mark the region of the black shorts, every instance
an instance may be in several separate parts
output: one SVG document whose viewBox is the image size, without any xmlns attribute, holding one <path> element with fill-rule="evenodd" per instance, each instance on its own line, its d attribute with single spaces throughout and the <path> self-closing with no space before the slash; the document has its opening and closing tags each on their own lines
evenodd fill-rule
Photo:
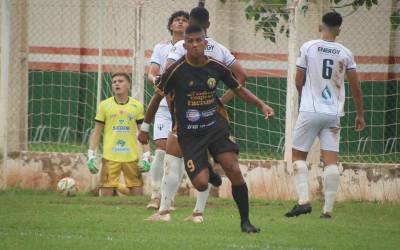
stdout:
<svg viewBox="0 0 400 250">
<path fill-rule="evenodd" d="M 209 162 L 207 149 L 211 154 L 216 162 L 216 156 L 222 153 L 231 152 L 239 153 L 239 146 L 230 138 L 229 123 L 223 118 L 219 116 L 216 123 L 208 132 L 200 134 L 178 134 L 178 140 L 182 150 L 184 158 L 186 171 L 190 179 L 192 180 L 205 168 L 212 167 Z"/>
</svg>

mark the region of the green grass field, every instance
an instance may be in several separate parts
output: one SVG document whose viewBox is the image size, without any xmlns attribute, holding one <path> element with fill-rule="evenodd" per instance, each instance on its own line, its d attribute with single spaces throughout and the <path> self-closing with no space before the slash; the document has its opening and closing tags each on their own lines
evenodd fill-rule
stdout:
<svg viewBox="0 0 400 250">
<path fill-rule="evenodd" d="M 251 216 L 253 223 L 262 228 L 261 234 L 249 235 L 240 232 L 238 214 L 232 200 L 211 198 L 206 211 L 204 224 L 193 224 L 182 220 L 190 214 L 195 202 L 193 198 L 177 197 L 177 209 L 172 215 L 172 221 L 167 223 L 143 221 L 153 212 L 144 208 L 149 197 L 92 197 L 82 193 L 76 197 L 63 197 L 51 192 L 12 190 L 0 191 L 0 249 L 148 249 L 400 249 L 400 204 L 359 203 L 337 203 L 333 220 L 324 220 L 319 218 L 320 202 L 313 202 L 314 212 L 310 215 L 290 219 L 283 217 L 284 213 L 292 207 L 292 202 L 257 200 L 251 200 Z"/>
</svg>

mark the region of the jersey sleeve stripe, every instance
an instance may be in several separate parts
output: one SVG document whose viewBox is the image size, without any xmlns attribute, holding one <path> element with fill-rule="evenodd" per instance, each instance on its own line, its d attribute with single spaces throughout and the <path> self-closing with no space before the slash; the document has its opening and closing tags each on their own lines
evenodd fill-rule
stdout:
<svg viewBox="0 0 400 250">
<path fill-rule="evenodd" d="M 236 61 L 236 58 L 234 58 L 231 62 L 227 64 L 228 67 L 232 66 Z"/>
<path fill-rule="evenodd" d="M 229 67 L 219 61 L 214 59 L 210 57 L 209 56 L 209 60 L 218 64 L 224 67 L 225 69 L 229 70 L 231 69 L 227 68 Z"/>
<path fill-rule="evenodd" d="M 182 60 L 182 62 L 178 63 L 170 72 L 167 76 L 166 81 L 167 83 L 169 80 L 177 69 L 185 63 L 185 60 Z"/>
<path fill-rule="evenodd" d="M 357 69 L 355 68 L 348 68 L 345 70 L 349 71 L 353 71 Z"/>
<path fill-rule="evenodd" d="M 150 64 L 155 64 L 159 65 L 161 64 L 155 61 L 151 61 Z"/>
<path fill-rule="evenodd" d="M 297 65 L 296 66 L 296 67 L 301 69 L 306 70 L 307 68 Z"/>
<path fill-rule="evenodd" d="M 105 124 L 105 122 L 97 119 L 93 119 L 97 122 L 100 123 Z"/>
</svg>

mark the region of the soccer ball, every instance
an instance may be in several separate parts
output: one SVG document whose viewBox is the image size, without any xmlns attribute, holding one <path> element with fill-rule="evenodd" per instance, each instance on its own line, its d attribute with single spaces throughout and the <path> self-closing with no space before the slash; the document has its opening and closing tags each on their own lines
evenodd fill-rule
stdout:
<svg viewBox="0 0 400 250">
<path fill-rule="evenodd" d="M 62 195 L 67 196 L 75 196 L 77 192 L 77 190 L 76 183 L 74 179 L 69 177 L 65 177 L 58 182 L 57 187 L 57 192 Z"/>
</svg>

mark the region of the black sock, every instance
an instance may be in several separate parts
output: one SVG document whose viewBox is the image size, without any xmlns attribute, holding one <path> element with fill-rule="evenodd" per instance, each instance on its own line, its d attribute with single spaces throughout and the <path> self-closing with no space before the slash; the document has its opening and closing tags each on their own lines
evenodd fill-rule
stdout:
<svg viewBox="0 0 400 250">
<path fill-rule="evenodd" d="M 246 183 L 243 184 L 238 186 L 232 186 L 232 194 L 237 206 L 238 207 L 241 219 L 241 223 L 242 223 L 247 220 L 249 220 L 249 208 L 248 193 L 248 189 Z"/>
</svg>

